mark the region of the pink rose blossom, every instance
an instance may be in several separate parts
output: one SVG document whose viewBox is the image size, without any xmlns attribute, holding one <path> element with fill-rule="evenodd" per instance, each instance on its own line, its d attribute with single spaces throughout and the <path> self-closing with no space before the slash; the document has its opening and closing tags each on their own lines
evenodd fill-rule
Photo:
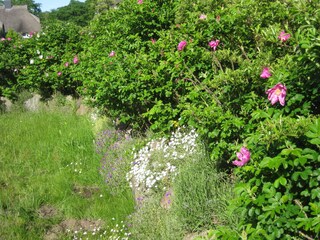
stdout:
<svg viewBox="0 0 320 240">
<path fill-rule="evenodd" d="M 143 4 L 143 0 L 138 0 L 137 3 L 139 4 Z"/>
<path fill-rule="evenodd" d="M 109 55 L 109 57 L 114 57 L 115 56 L 115 52 L 113 51 L 111 51 Z"/>
<path fill-rule="evenodd" d="M 243 165 L 247 164 L 250 159 L 250 153 L 248 149 L 244 147 L 242 147 L 240 151 L 236 153 L 238 160 L 232 161 L 233 165 L 240 167 L 245 166 Z"/>
<path fill-rule="evenodd" d="M 286 33 L 283 31 L 282 30 L 278 37 L 278 39 L 279 39 L 283 42 L 287 41 L 291 36 L 290 34 Z"/>
<path fill-rule="evenodd" d="M 267 67 L 265 67 L 265 69 L 264 67 L 260 76 L 262 78 L 266 79 L 271 77 L 272 75 L 270 72 L 269 68 Z"/>
<path fill-rule="evenodd" d="M 209 46 L 215 51 L 218 46 L 220 41 L 218 40 L 213 40 L 209 42 Z"/>
<path fill-rule="evenodd" d="M 287 88 L 283 85 L 284 84 L 279 83 L 274 86 L 274 87 L 267 90 L 266 93 L 267 95 L 268 93 L 268 100 L 270 100 L 272 105 L 279 101 L 279 102 L 283 107 L 285 104 L 285 100 Z"/>
<path fill-rule="evenodd" d="M 79 60 L 77 56 L 75 56 L 73 60 L 73 63 L 76 64 L 80 61 Z"/>
<path fill-rule="evenodd" d="M 69 62 L 67 62 L 63 65 L 66 67 L 70 66 L 69 65 Z"/>
<path fill-rule="evenodd" d="M 1 41 L 5 41 L 6 39 L 5 38 L 1 38 Z"/>
<path fill-rule="evenodd" d="M 199 19 L 204 20 L 208 19 L 207 18 L 207 15 L 203 14 L 201 14 L 199 18 Z"/>
<path fill-rule="evenodd" d="M 156 43 L 156 39 L 152 38 L 151 39 L 152 44 L 155 44 Z"/>
<path fill-rule="evenodd" d="M 177 46 L 178 51 L 181 51 L 186 47 L 187 43 L 184 39 L 183 41 L 182 41 L 178 44 L 178 48 Z"/>
<path fill-rule="evenodd" d="M 57 75 L 60 76 L 62 75 L 62 72 L 58 72 Z"/>
</svg>

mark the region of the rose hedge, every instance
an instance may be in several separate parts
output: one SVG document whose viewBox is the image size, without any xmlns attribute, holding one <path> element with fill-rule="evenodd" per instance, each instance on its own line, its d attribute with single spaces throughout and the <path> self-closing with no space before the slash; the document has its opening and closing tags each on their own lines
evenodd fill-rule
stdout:
<svg viewBox="0 0 320 240">
<path fill-rule="evenodd" d="M 320 14 L 318 1 L 234 0 L 230 1 L 146 0 L 139 2 L 132 0 L 124 0 L 118 8 L 96 14 L 88 27 L 82 30 L 70 24 L 51 23 L 41 36 L 25 40 L 16 40 L 19 44 L 9 41 L 1 41 L 0 46 L 4 53 L 0 66 L 1 70 L 0 95 L 11 95 L 21 88 L 26 88 L 40 91 L 43 95 L 49 95 L 56 91 L 71 94 L 79 93 L 90 100 L 92 105 L 98 107 L 111 117 L 136 130 L 144 130 L 149 127 L 155 131 L 167 132 L 181 125 L 188 125 L 197 129 L 206 143 L 212 162 L 221 170 L 238 174 L 243 183 L 239 183 L 235 206 L 244 207 L 241 225 L 234 231 L 251 237 L 261 234 L 272 237 L 287 236 L 294 234 L 318 237 L 319 231 L 313 220 L 319 217 L 316 202 L 320 200 L 317 194 L 319 187 L 316 183 L 308 185 L 307 180 L 317 178 L 319 144 L 314 136 L 306 133 L 312 130 L 309 125 L 318 126 L 319 109 L 320 43 L 319 31 Z M 272 208 L 273 200 L 279 202 L 286 195 L 290 196 L 280 207 L 279 211 Z M 305 197 L 299 193 L 299 187 L 291 188 L 297 183 L 305 188 Z M 293 220 L 286 222 L 279 215 L 284 215 Z M 256 199 L 246 192 L 252 188 Z M 235 161 L 241 168 L 234 170 Z M 242 148 L 248 149 L 250 156 L 246 151 L 238 152 Z M 265 192 L 273 186 L 272 194 Z M 5 54 L 14 56 L 8 61 Z M 307 162 L 295 160 L 308 158 Z M 224 228 L 225 237 L 228 230 Z"/>
<path fill-rule="evenodd" d="M 50 97 L 54 92 L 59 91 L 64 94 L 77 94 L 77 88 L 82 84 L 80 80 L 74 79 L 70 76 L 73 71 L 75 65 L 73 61 L 74 57 L 81 51 L 81 46 L 79 33 L 80 28 L 70 23 L 64 23 L 56 21 L 46 23 L 41 33 L 31 33 L 30 39 L 24 39 L 17 34 L 9 32 L 4 40 L 0 41 L 0 48 L 2 52 L 0 59 L 1 77 L 0 94 L 11 98 L 15 98 L 18 92 L 24 89 L 40 92 L 43 97 Z M 65 66 L 68 61 L 69 66 Z"/>
<path fill-rule="evenodd" d="M 83 93 L 92 99 L 94 105 L 106 110 L 109 115 L 135 128 L 142 129 L 149 127 L 156 131 L 168 131 L 180 125 L 188 125 L 197 128 L 205 140 L 213 162 L 221 169 L 231 172 L 234 153 L 244 146 L 251 152 L 251 160 L 242 162 L 245 167 L 236 171 L 244 182 L 251 187 L 260 179 L 267 179 L 255 193 L 261 199 L 257 203 L 241 193 L 241 182 L 237 189 L 240 196 L 237 200 L 245 210 L 242 215 L 242 221 L 237 232 L 246 227 L 243 233 L 251 237 L 261 234 L 270 237 L 288 236 L 294 234 L 318 237 L 318 230 L 314 226 L 318 213 L 315 205 L 311 205 L 298 194 L 299 189 L 290 190 L 289 180 L 294 184 L 291 176 L 305 168 L 315 172 L 319 160 L 316 156 L 319 148 L 311 148 L 305 135 L 309 126 L 319 114 L 319 68 L 317 63 L 319 59 L 319 3 L 303 1 L 234 1 L 226 2 L 198 1 L 143 1 L 142 5 L 134 1 L 123 1 L 118 10 L 106 12 L 95 19 L 87 32 L 87 43 L 81 57 L 92 60 L 82 65 Z M 291 200 L 281 206 L 282 211 L 275 213 L 260 207 L 272 208 L 271 197 L 264 197 L 264 191 L 270 184 L 277 185 L 275 193 L 280 192 L 281 196 L 291 193 Z M 304 158 L 310 148 L 314 153 L 313 163 L 296 167 L 293 155 L 282 155 L 289 149 L 297 149 Z M 259 171 L 266 159 L 277 159 L 277 156 L 293 162 L 290 168 L 264 169 Z M 291 218 L 292 226 L 276 218 L 293 207 L 293 211 L 284 216 Z M 301 184 L 306 188 L 306 192 L 318 191 L 319 185 L 306 185 L 307 179 L 302 179 Z M 318 201 L 320 197 L 315 193 L 312 203 Z M 279 171 L 275 176 L 269 177 L 273 170 Z M 301 214 L 300 203 L 305 210 L 305 214 Z M 161 8 L 161 3 L 169 7 Z M 163 19 L 163 14 L 171 17 Z M 245 170 L 249 167 L 253 172 Z M 293 220 L 298 217 L 300 222 Z M 163 24 L 162 19 L 168 22 Z"/>
</svg>

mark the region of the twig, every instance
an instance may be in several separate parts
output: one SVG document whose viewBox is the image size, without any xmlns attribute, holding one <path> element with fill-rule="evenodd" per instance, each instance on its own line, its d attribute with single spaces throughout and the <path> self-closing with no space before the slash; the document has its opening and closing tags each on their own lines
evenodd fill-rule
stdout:
<svg viewBox="0 0 320 240">
<path fill-rule="evenodd" d="M 220 62 L 217 58 L 214 53 L 212 53 L 213 59 L 217 64 L 222 72 L 223 72 L 223 70 L 222 66 Z"/>
<path fill-rule="evenodd" d="M 300 231 L 299 230 L 299 234 L 303 237 L 309 240 L 314 240 L 314 238 L 313 238 L 309 236 L 308 236 L 302 232 Z"/>
<path fill-rule="evenodd" d="M 212 95 L 215 100 L 220 106 L 222 105 L 218 98 L 217 97 L 210 89 L 205 86 L 204 87 L 204 88 L 208 93 Z M 184 63 L 185 67 L 187 68 L 189 72 L 197 82 L 200 86 L 201 83 L 198 79 L 193 73 L 189 67 L 187 66 L 185 62 Z M 190 79 L 194 86 L 197 86 L 192 79 Z"/>
<path fill-rule="evenodd" d="M 250 61 L 250 60 L 247 55 L 245 51 L 244 50 L 243 46 L 239 46 L 243 54 L 248 61 Z"/>
<path fill-rule="evenodd" d="M 294 201 L 296 205 L 300 207 L 301 210 L 304 214 L 307 219 L 308 217 L 306 213 L 303 209 L 302 203 L 297 199 L 294 200 Z"/>
</svg>

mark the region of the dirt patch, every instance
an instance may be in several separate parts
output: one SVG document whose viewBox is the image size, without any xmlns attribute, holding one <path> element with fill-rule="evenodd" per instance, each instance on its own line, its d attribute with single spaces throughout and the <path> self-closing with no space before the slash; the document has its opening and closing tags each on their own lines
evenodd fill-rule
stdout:
<svg viewBox="0 0 320 240">
<path fill-rule="evenodd" d="M 198 237 L 206 237 L 208 233 L 208 231 L 202 231 L 204 232 L 196 233 L 190 233 L 186 235 L 183 239 L 184 240 L 192 240 Z"/>
<path fill-rule="evenodd" d="M 38 214 L 40 218 L 51 218 L 57 215 L 58 211 L 57 209 L 49 205 L 45 205 L 43 206 L 38 210 Z"/>
<path fill-rule="evenodd" d="M 94 194 L 99 192 L 101 190 L 97 187 L 91 186 L 74 186 L 73 189 L 74 192 L 85 198 L 89 198 L 93 196 Z"/>
<path fill-rule="evenodd" d="M 5 189 L 9 186 L 8 185 L 5 181 L 0 181 L 0 189 Z"/>
<path fill-rule="evenodd" d="M 67 219 L 69 220 L 64 220 L 64 221 L 57 225 L 55 225 L 48 231 L 44 237 L 44 240 L 55 240 L 60 239 L 63 234 L 71 233 L 70 234 L 77 232 L 76 231 L 90 232 L 94 232 L 101 228 L 104 224 L 105 223 L 101 220 L 85 220 Z"/>
<path fill-rule="evenodd" d="M 172 204 L 173 194 L 173 189 L 171 188 L 170 187 L 168 191 L 166 191 L 166 192 L 163 196 L 160 202 L 161 207 L 165 209 L 169 209 L 170 208 Z"/>
</svg>

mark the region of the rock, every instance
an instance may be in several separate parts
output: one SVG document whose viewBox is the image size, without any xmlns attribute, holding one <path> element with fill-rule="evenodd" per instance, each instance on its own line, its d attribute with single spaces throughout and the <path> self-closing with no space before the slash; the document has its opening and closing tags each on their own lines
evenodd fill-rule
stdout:
<svg viewBox="0 0 320 240">
<path fill-rule="evenodd" d="M 11 110 L 12 104 L 12 103 L 9 99 L 4 97 L 0 97 L 0 105 L 3 105 L 4 109 L 3 110 L 7 112 Z"/>
<path fill-rule="evenodd" d="M 33 94 L 33 97 L 29 99 L 26 101 L 25 101 L 24 105 L 27 110 L 32 111 L 38 111 L 40 107 L 40 103 L 41 97 L 39 94 Z"/>
<path fill-rule="evenodd" d="M 77 115 L 84 115 L 88 114 L 89 110 L 89 108 L 85 105 L 84 104 L 80 104 L 80 105 L 76 112 Z"/>
</svg>

